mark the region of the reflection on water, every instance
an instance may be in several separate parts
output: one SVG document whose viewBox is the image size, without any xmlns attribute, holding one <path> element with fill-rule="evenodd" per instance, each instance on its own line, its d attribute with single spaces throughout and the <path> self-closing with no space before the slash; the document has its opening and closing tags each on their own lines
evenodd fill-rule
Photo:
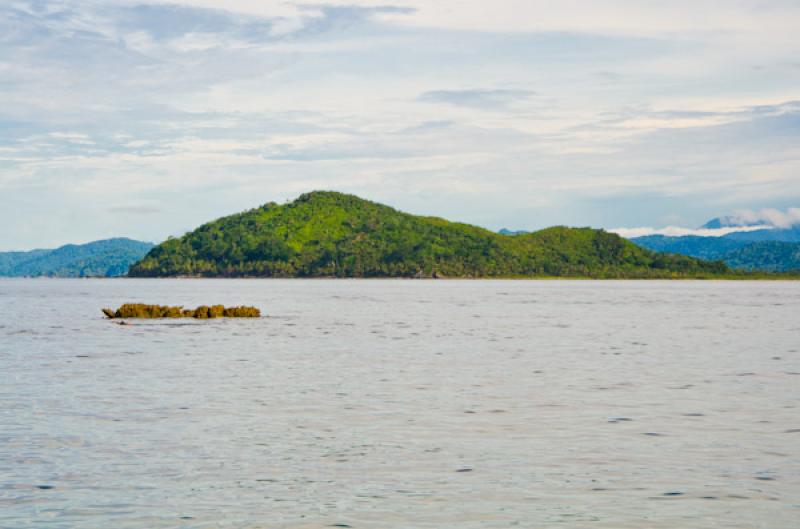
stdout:
<svg viewBox="0 0 800 529">
<path fill-rule="evenodd" d="M 658 528 L 796 528 L 800 515 L 800 283 L 772 282 L 353 281 L 203 280 L 3 280 L 0 291 L 0 528 L 108 528 L 527 527 Z M 193 306 L 211 303 L 256 305 L 268 316 L 259 320 L 147 321 L 121 327 L 102 319 L 99 309 L 129 301 Z"/>
</svg>

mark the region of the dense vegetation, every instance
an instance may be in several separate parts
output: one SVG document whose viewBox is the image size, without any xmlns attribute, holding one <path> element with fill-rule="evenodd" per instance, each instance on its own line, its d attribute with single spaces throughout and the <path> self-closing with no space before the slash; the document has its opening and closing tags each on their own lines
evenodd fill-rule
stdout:
<svg viewBox="0 0 800 529">
<path fill-rule="evenodd" d="M 724 261 L 731 268 L 751 271 L 784 272 L 800 270 L 800 242 L 784 242 L 780 240 L 764 240 L 760 230 L 756 232 L 736 232 L 723 237 L 704 237 L 694 236 L 672 237 L 657 235 L 634 238 L 632 241 L 641 246 L 655 251 L 689 256 L 704 259 Z M 772 236 L 778 238 L 790 236 L 790 230 L 763 230 L 773 231 Z M 749 233 L 755 233 L 756 241 L 745 238 Z"/>
<path fill-rule="evenodd" d="M 20 264 L 34 259 L 51 251 L 39 249 L 25 252 L 18 251 L 6 252 L 0 252 L 0 276 L 6 276 L 25 275 L 23 274 L 17 274 L 16 272 Z"/>
<path fill-rule="evenodd" d="M 139 260 L 152 248 L 154 244 L 123 238 L 114 238 L 81 245 L 66 245 L 54 250 L 35 250 L 28 252 L 10 252 L 0 253 L 0 276 L 20 277 L 24 276 L 33 277 L 43 276 L 52 277 L 112 277 L 125 275 L 131 265 Z"/>
<path fill-rule="evenodd" d="M 206 319 L 227 317 L 244 318 L 255 318 L 260 317 L 260 310 L 254 307 L 243 306 L 226 308 L 222 305 L 200 306 L 195 309 L 185 309 L 181 306 L 165 306 L 134 303 L 127 303 L 119 307 L 116 311 L 106 308 L 101 310 L 109 319 L 122 318 L 185 318 Z"/>
<path fill-rule="evenodd" d="M 707 260 L 722 260 L 724 255 L 749 243 L 720 237 L 688 236 L 681 236 L 677 237 L 657 235 L 632 238 L 631 241 L 641 246 L 654 251 L 667 253 L 680 254 Z"/>
<path fill-rule="evenodd" d="M 730 267 L 738 269 L 777 272 L 800 271 L 800 243 L 773 241 L 759 241 L 741 247 L 726 254 L 723 259 Z"/>
<path fill-rule="evenodd" d="M 449 222 L 439 218 L 414 216 L 354 196 L 331 192 L 312 192 L 284 206 L 270 203 L 259 208 L 213 221 L 180 238 L 173 238 L 152 249 L 140 262 L 131 267 L 130 275 L 137 277 L 175 276 L 239 277 L 248 276 L 273 277 L 518 277 L 549 276 L 601 278 L 642 278 L 715 277 L 730 272 L 723 263 L 701 261 L 683 256 L 659 254 L 639 247 L 614 234 L 594 229 L 555 227 L 533 233 L 507 236 L 469 225 Z"/>
</svg>

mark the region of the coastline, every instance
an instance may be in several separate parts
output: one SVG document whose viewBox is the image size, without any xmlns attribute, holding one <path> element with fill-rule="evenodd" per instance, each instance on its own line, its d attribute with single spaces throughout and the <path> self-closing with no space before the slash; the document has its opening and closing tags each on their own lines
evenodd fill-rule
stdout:
<svg viewBox="0 0 800 529">
<path fill-rule="evenodd" d="M 775 274 L 761 273 L 749 275 L 734 275 L 717 277 L 607 277 L 565 276 L 500 276 L 478 277 L 402 277 L 392 276 L 378 277 L 374 276 L 370 277 L 312 276 L 307 277 L 295 276 L 154 276 L 147 277 L 135 276 L 96 276 L 74 277 L 42 276 L 0 276 L 0 280 L 122 280 L 126 279 L 137 280 L 273 280 L 318 281 L 326 280 L 349 281 L 441 281 L 447 282 L 460 281 L 609 281 L 617 282 L 622 281 L 632 281 L 636 282 L 651 281 L 677 282 L 682 281 L 728 281 L 732 282 L 749 281 L 785 281 L 789 282 L 800 281 L 800 272 Z"/>
</svg>

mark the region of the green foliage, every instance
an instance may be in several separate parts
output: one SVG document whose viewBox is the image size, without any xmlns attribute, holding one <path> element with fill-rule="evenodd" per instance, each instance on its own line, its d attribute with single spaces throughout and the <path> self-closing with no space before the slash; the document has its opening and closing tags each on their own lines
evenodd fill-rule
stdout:
<svg viewBox="0 0 800 529">
<path fill-rule="evenodd" d="M 755 241 L 725 237 L 705 237 L 693 236 L 669 237 L 655 235 L 635 238 L 631 240 L 638 245 L 656 251 L 675 254 L 680 254 L 703 259 L 712 259 L 724 261 L 730 268 L 752 271 L 787 272 L 800 270 L 800 243 L 796 242 L 763 240 Z M 780 237 L 780 232 L 789 232 L 789 230 L 775 230 Z"/>
<path fill-rule="evenodd" d="M 128 303 L 124 304 L 115 311 L 105 308 L 101 311 L 109 318 L 145 318 L 149 319 L 160 318 L 185 318 L 190 317 L 198 319 L 203 319 L 227 317 L 260 317 L 260 310 L 254 307 L 243 306 L 226 308 L 222 305 L 206 306 L 201 306 L 193 310 L 188 309 L 178 306 L 166 306 Z"/>
<path fill-rule="evenodd" d="M 614 234 L 587 228 L 556 227 L 528 234 L 503 235 L 470 225 L 450 222 L 439 218 L 414 216 L 350 195 L 332 192 L 311 192 L 286 205 L 267 204 L 262 207 L 213 221 L 180 238 L 169 240 L 151 250 L 145 258 L 131 267 L 129 275 L 135 277 L 179 276 L 238 277 L 533 277 L 642 278 L 717 277 L 730 271 L 720 262 L 705 262 L 682 256 L 658 254 L 639 247 Z"/>
<path fill-rule="evenodd" d="M 778 272 L 800 271 L 800 243 L 794 242 L 770 241 L 759 241 L 747 245 L 726 254 L 724 260 L 730 267 L 739 269 Z"/>
<path fill-rule="evenodd" d="M 724 237 L 684 236 L 649 235 L 631 239 L 635 244 L 654 251 L 667 253 L 678 254 L 709 260 L 723 260 L 726 254 L 751 242 L 731 239 Z"/>
<path fill-rule="evenodd" d="M 79 245 L 66 245 L 54 250 L 34 250 L 30 252 L 8 252 L 0 253 L 0 276 L 91 277 L 112 277 L 125 275 L 130 265 L 141 259 L 153 246 L 152 244 L 124 238 L 116 238 Z"/>
</svg>

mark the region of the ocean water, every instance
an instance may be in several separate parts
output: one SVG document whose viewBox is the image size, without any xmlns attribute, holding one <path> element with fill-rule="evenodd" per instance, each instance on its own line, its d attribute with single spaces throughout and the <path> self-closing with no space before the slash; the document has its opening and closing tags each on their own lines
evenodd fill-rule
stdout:
<svg viewBox="0 0 800 529">
<path fill-rule="evenodd" d="M 4 280 L 0 281 L 0 527 L 5 528 L 454 528 L 798 528 L 800 517 L 800 282 L 733 282 L 222 280 Z M 129 301 L 193 306 L 213 303 L 257 305 L 267 317 L 256 320 L 144 321 L 123 327 L 102 319 L 99 308 Z"/>
</svg>

